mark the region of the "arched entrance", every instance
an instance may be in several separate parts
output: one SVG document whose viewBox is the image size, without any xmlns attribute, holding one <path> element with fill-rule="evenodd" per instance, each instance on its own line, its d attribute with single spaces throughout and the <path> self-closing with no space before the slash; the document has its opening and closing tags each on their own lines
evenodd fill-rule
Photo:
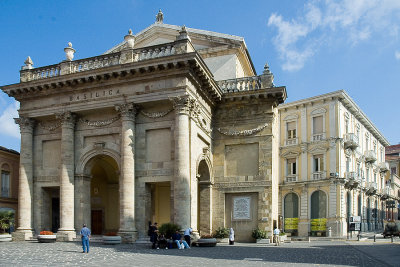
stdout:
<svg viewBox="0 0 400 267">
<path fill-rule="evenodd" d="M 285 232 L 289 232 L 293 235 L 297 235 L 298 233 L 299 207 L 299 197 L 294 193 L 290 193 L 285 196 L 284 201 L 284 220 Z"/>
<path fill-rule="evenodd" d="M 316 190 L 311 196 L 311 230 L 312 234 L 317 235 L 325 235 L 326 233 L 326 226 L 327 218 L 326 220 L 327 210 L 327 200 L 326 193 L 320 190 Z"/>
<path fill-rule="evenodd" d="M 197 216 L 198 220 L 198 228 L 200 234 L 211 234 L 211 219 L 212 221 L 211 212 L 211 180 L 209 166 L 205 160 L 202 160 L 199 162 L 197 175 L 198 179 L 198 212 Z"/>
<path fill-rule="evenodd" d="M 93 235 L 100 235 L 107 232 L 117 232 L 119 228 L 119 170 L 117 162 L 112 157 L 105 155 L 97 155 L 89 160 L 85 168 L 85 172 L 90 174 L 91 178 L 90 187 L 90 195 L 91 229 Z"/>
</svg>

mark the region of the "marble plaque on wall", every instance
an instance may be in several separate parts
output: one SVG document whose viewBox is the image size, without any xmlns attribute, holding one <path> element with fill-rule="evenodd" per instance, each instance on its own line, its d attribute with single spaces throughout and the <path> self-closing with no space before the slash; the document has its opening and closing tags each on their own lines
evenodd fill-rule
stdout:
<svg viewBox="0 0 400 267">
<path fill-rule="evenodd" d="M 251 218 L 251 197 L 234 197 L 233 200 L 233 220 L 250 220 Z"/>
</svg>

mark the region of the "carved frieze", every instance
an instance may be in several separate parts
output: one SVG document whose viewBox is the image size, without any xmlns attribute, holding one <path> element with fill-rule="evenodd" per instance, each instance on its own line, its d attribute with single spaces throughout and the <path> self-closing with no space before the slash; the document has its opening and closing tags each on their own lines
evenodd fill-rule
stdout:
<svg viewBox="0 0 400 267">
<path fill-rule="evenodd" d="M 253 135 L 261 131 L 269 125 L 269 123 L 264 123 L 266 124 L 261 125 L 256 128 L 245 130 L 236 130 L 232 128 L 228 129 L 217 128 L 218 132 L 222 134 L 222 135 L 231 136 L 248 136 Z"/>
<path fill-rule="evenodd" d="M 120 118 L 120 116 L 119 115 L 112 118 L 104 120 L 100 120 L 92 121 L 85 119 L 79 119 L 79 123 L 80 122 L 92 127 L 100 127 L 107 126 L 119 120 Z"/>
<path fill-rule="evenodd" d="M 271 186 L 271 182 L 267 181 L 249 181 L 247 182 L 240 182 L 216 183 L 214 184 L 214 188 L 232 188 L 249 187 L 262 187 Z"/>
<path fill-rule="evenodd" d="M 147 112 L 143 110 L 140 111 L 140 113 L 146 117 L 151 118 L 160 118 L 165 116 L 170 113 L 173 109 L 168 109 L 170 110 L 159 112 Z"/>
</svg>

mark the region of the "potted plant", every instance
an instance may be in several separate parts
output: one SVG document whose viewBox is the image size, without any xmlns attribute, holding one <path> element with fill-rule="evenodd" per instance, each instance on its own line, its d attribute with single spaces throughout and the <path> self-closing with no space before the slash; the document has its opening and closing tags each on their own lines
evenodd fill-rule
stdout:
<svg viewBox="0 0 400 267">
<path fill-rule="evenodd" d="M 229 229 L 228 228 L 220 227 L 215 231 L 214 236 L 216 239 L 218 243 L 228 243 L 229 231 Z"/>
<path fill-rule="evenodd" d="M 252 232 L 252 236 L 255 240 L 256 238 L 256 243 L 267 244 L 271 243 L 270 242 L 270 240 L 266 237 L 268 236 L 268 232 L 264 230 L 260 229 L 254 229 Z"/>
<path fill-rule="evenodd" d="M 216 246 L 217 240 L 213 236 L 209 235 L 202 235 L 196 242 L 197 246 L 202 247 L 212 247 Z"/>
<path fill-rule="evenodd" d="M 56 236 L 53 232 L 49 231 L 41 231 L 39 235 L 37 236 L 38 242 L 43 243 L 51 243 L 56 242 Z"/>
<path fill-rule="evenodd" d="M 0 212 L 0 242 L 8 242 L 12 241 L 12 237 L 10 233 L 8 232 L 13 225 L 14 217 L 14 212 L 10 211 L 4 211 Z"/>
<path fill-rule="evenodd" d="M 280 240 L 280 242 L 284 242 L 287 238 L 287 234 L 284 232 L 280 232 L 279 236 Z"/>
<path fill-rule="evenodd" d="M 121 244 L 121 236 L 120 236 L 115 232 L 109 232 L 102 236 L 103 240 L 103 243 L 106 244 Z"/>
<path fill-rule="evenodd" d="M 158 230 L 160 234 L 163 234 L 167 239 L 171 239 L 173 234 L 177 231 L 180 231 L 181 227 L 179 225 L 172 223 L 165 223 L 161 225 Z"/>
</svg>

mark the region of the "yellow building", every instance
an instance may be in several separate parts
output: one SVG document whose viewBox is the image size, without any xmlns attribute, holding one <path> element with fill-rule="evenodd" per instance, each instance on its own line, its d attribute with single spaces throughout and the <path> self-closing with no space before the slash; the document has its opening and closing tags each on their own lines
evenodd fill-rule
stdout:
<svg viewBox="0 0 400 267">
<path fill-rule="evenodd" d="M 279 106 L 280 130 L 280 195 L 279 212 L 282 216 L 282 223 L 285 231 L 299 236 L 316 235 L 322 235 L 343 236 L 347 235 L 347 221 L 350 216 L 361 216 L 361 231 L 372 231 L 382 228 L 385 217 L 385 202 L 382 197 L 385 186 L 384 174 L 388 169 L 385 159 L 385 146 L 390 145 L 386 139 L 349 96 L 345 91 L 341 90 Z"/>
</svg>

